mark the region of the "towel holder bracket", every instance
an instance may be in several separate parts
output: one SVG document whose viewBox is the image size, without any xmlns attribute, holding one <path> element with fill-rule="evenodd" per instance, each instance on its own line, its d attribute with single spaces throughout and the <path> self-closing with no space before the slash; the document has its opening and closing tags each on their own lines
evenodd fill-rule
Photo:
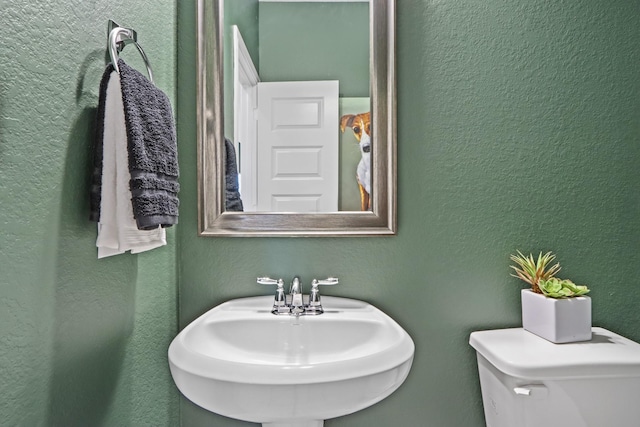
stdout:
<svg viewBox="0 0 640 427">
<path fill-rule="evenodd" d="M 137 43 L 137 33 L 134 29 L 126 28 L 122 27 L 112 20 L 108 20 L 108 33 L 109 37 L 114 29 L 120 29 L 116 32 L 115 39 L 116 48 L 117 54 L 121 52 L 128 43 Z"/>
<path fill-rule="evenodd" d="M 148 73 L 149 79 L 153 84 L 153 75 L 149 60 L 139 43 L 137 41 L 137 32 L 130 28 L 121 27 L 112 20 L 108 20 L 108 49 L 112 64 L 113 64 L 115 70 L 119 75 L 120 71 L 118 65 L 118 55 L 124 48 L 128 44 L 133 43 L 143 58 Z"/>
</svg>

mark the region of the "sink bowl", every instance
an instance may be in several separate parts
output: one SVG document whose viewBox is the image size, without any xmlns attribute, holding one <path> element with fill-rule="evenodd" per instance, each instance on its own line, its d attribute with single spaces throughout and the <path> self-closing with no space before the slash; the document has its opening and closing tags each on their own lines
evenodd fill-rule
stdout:
<svg viewBox="0 0 640 427">
<path fill-rule="evenodd" d="M 388 396 L 400 386 L 408 375 L 414 355 L 414 343 L 408 334 L 392 319 L 374 306 L 358 300 L 323 296 L 324 314 L 317 316 L 277 316 L 270 313 L 273 297 L 264 296 L 231 300 L 210 310 L 192 322 L 178 334 L 169 347 L 169 364 L 174 381 L 182 394 L 196 404 L 210 411 L 229 417 L 270 426 L 323 426 L 323 420 L 349 414 L 370 406 Z"/>
</svg>

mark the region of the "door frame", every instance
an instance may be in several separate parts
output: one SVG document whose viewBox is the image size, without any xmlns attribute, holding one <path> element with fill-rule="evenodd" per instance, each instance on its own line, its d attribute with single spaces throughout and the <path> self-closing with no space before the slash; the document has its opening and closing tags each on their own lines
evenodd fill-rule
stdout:
<svg viewBox="0 0 640 427">
<path fill-rule="evenodd" d="M 257 168 L 256 160 L 257 156 L 257 122 L 255 116 L 255 110 L 257 106 L 257 85 L 261 80 L 238 27 L 234 25 L 232 29 L 233 43 L 233 73 L 234 95 L 234 146 L 238 154 L 239 182 L 243 205 L 245 211 L 256 211 L 257 201 L 257 176 L 255 172 Z"/>
</svg>

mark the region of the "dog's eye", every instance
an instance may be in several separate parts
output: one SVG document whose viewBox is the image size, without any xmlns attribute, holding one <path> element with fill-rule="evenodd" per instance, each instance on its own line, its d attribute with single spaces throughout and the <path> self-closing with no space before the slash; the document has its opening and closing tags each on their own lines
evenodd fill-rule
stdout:
<svg viewBox="0 0 640 427">
<path fill-rule="evenodd" d="M 352 128 L 354 133 L 360 133 L 361 131 L 360 127 L 356 126 Z"/>
</svg>

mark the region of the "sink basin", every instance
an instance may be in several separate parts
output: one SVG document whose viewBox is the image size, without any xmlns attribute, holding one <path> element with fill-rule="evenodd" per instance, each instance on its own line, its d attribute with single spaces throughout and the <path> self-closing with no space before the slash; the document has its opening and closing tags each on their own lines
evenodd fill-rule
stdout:
<svg viewBox="0 0 640 427">
<path fill-rule="evenodd" d="M 408 334 L 392 319 L 374 306 L 358 300 L 323 296 L 324 315 L 315 316 L 271 315 L 272 297 L 265 296 L 231 300 L 210 310 L 192 322 L 176 336 L 169 348 L 169 364 L 174 381 L 181 392 L 194 403 L 210 411 L 229 417 L 270 426 L 323 426 L 323 420 L 348 414 L 365 408 L 387 397 L 401 385 L 408 375 L 414 355 L 414 343 Z"/>
</svg>

